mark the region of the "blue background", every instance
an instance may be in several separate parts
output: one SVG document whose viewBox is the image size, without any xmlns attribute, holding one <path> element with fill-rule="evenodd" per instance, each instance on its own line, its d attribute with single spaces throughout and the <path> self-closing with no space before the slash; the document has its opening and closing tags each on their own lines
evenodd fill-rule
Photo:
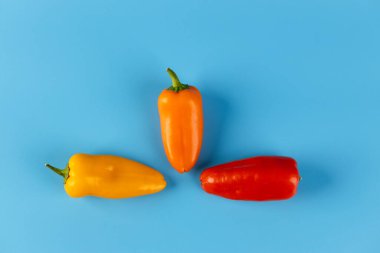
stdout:
<svg viewBox="0 0 380 253">
<path fill-rule="evenodd" d="M 0 0 L 0 164 L 1 172 L 0 195 L 0 252 L 130 252 L 134 253 L 219 252 L 324 252 L 379 252 L 380 214 L 380 133 L 379 101 L 380 87 L 380 1 L 352 0 L 290 1 L 153 1 L 8 1 Z M 158 194 L 134 199 L 110 200 L 93 198 L 71 199 L 65 194 L 61 178 L 44 168 L 45 161 L 63 168 L 71 155 L 77 152 L 120 155 L 143 162 L 161 171 L 169 181 L 166 190 Z M 284 155 L 296 158 L 303 178 L 297 196 L 287 202 L 246 202 L 232 201 L 205 194 L 199 186 L 198 177 L 204 167 L 256 155 Z M 156 102 L 160 91 L 171 84 L 165 68 L 171 66 L 184 82 L 196 85 L 203 94 L 205 119 L 204 145 L 198 164 L 189 174 L 180 175 L 169 166 L 162 148 Z"/>
</svg>

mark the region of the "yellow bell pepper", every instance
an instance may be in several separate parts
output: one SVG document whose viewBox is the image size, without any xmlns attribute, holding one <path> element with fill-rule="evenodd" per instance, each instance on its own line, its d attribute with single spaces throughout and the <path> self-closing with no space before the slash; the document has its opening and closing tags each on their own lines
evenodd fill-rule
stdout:
<svg viewBox="0 0 380 253">
<path fill-rule="evenodd" d="M 109 155 L 99 155 L 75 154 L 70 159 L 65 169 L 61 170 L 48 164 L 45 165 L 64 178 L 64 188 L 69 196 L 74 197 L 94 196 L 98 197 L 115 199 L 118 198 L 126 198 L 139 196 L 156 193 L 162 190 L 166 187 L 166 181 L 161 173 L 143 164 L 125 158 Z"/>
</svg>

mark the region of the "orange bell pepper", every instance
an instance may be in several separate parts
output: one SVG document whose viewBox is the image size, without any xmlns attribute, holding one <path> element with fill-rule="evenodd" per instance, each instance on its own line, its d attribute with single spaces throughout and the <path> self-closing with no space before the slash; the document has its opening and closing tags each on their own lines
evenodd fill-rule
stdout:
<svg viewBox="0 0 380 253">
<path fill-rule="evenodd" d="M 198 89 L 193 86 L 182 84 L 175 73 L 169 67 L 167 70 L 172 80 L 172 85 L 161 93 L 158 100 L 158 106 L 160 118 L 162 139 L 164 148 L 168 159 L 172 166 L 180 173 L 191 171 L 197 160 L 201 149 L 203 134 L 203 121 L 202 98 Z"/>
</svg>

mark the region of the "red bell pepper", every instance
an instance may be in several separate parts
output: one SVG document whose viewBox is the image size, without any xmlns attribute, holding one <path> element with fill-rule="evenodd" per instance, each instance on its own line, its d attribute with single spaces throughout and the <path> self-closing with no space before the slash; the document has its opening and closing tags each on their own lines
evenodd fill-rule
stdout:
<svg viewBox="0 0 380 253">
<path fill-rule="evenodd" d="M 202 188 L 208 193 L 235 200 L 252 200 L 256 201 L 279 200 L 289 199 L 296 194 L 298 184 L 301 178 L 297 169 L 297 164 L 295 160 L 289 157 L 269 156 L 260 156 L 222 164 L 212 167 L 203 171 L 200 177 Z"/>
</svg>

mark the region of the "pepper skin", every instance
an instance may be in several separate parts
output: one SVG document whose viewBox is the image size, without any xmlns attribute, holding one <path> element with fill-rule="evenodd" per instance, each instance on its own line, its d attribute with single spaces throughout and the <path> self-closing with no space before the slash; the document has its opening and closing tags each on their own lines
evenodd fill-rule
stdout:
<svg viewBox="0 0 380 253">
<path fill-rule="evenodd" d="M 200 92 L 193 86 L 182 84 L 174 72 L 168 68 L 167 70 L 172 80 L 172 86 L 162 92 L 159 97 L 158 102 L 158 108 L 160 117 L 162 140 L 166 155 L 172 166 L 180 173 L 187 172 L 191 170 L 195 164 L 198 158 L 201 149 L 203 133 L 203 122 L 202 99 Z"/>
<path fill-rule="evenodd" d="M 273 156 L 261 156 L 241 160 L 215 166 L 207 169 L 202 172 L 200 178 L 202 188 L 208 193 L 234 200 L 262 201 L 275 200 L 284 200 L 293 197 L 296 193 L 298 184 L 301 178 L 297 169 L 297 163 L 293 158 Z"/>
<path fill-rule="evenodd" d="M 64 187 L 68 195 L 72 197 L 76 197 L 93 196 L 113 199 L 134 197 L 139 196 L 156 193 L 162 190 L 166 187 L 166 182 L 162 174 L 155 170 L 145 165 L 125 158 L 108 155 L 99 155 L 75 154 L 70 159 L 65 169 L 61 170 L 54 167 L 48 164 L 45 165 L 54 171 L 58 174 L 64 177 Z"/>
</svg>

